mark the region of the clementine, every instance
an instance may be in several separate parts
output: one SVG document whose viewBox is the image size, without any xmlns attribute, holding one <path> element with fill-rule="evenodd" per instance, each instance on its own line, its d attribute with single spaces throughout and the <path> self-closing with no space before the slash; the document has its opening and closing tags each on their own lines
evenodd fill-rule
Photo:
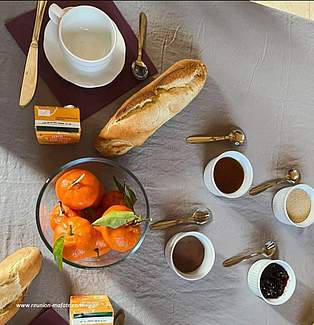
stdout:
<svg viewBox="0 0 314 325">
<path fill-rule="evenodd" d="M 101 256 L 109 252 L 110 250 L 110 248 L 102 236 L 101 233 L 95 230 L 95 234 L 96 242 L 95 248 L 93 251 L 93 255 L 91 256 Z"/>
<path fill-rule="evenodd" d="M 126 252 L 132 249 L 136 244 L 140 238 L 141 231 L 139 226 L 123 226 L 115 229 L 104 226 L 100 226 L 96 228 L 102 235 L 104 239 L 110 248 L 116 251 L 122 252 Z"/>
<path fill-rule="evenodd" d="M 63 220 L 55 227 L 54 232 L 54 241 L 55 241 L 62 236 L 64 236 L 64 248 L 68 247 L 72 247 L 76 248 L 80 250 L 93 250 L 96 244 L 96 240 L 94 230 L 89 221 L 83 218 L 74 216 L 75 217 L 69 217 Z"/>
<path fill-rule="evenodd" d="M 116 204 L 114 205 L 113 205 L 107 209 L 106 210 L 103 215 L 105 216 L 107 214 L 112 211 L 132 211 L 132 209 L 128 208 L 126 205 L 122 204 Z"/>
<path fill-rule="evenodd" d="M 115 229 L 104 226 L 98 226 L 94 228 L 102 234 L 103 238 L 110 248 L 116 251 L 122 252 L 126 252 L 132 249 L 136 244 L 140 238 L 141 232 L 140 226 L 134 226 L 128 225 L 130 226 L 123 226 Z M 124 205 L 114 205 L 105 211 L 103 216 L 112 211 L 133 211 Z"/>
<path fill-rule="evenodd" d="M 76 247 L 72 247 L 68 246 L 69 247 L 64 247 L 63 252 L 63 257 L 71 261 L 78 261 L 87 257 L 89 257 L 88 251 L 85 249 Z"/>
<path fill-rule="evenodd" d="M 124 205 L 123 195 L 121 192 L 117 191 L 112 191 L 104 194 L 102 201 L 102 207 L 106 210 L 112 206 L 115 205 Z"/>
<path fill-rule="evenodd" d="M 102 197 L 103 189 L 102 185 L 96 176 L 92 173 L 87 170 L 79 169 L 71 169 L 59 177 L 55 185 L 56 194 L 59 199 L 66 205 L 75 210 L 81 210 L 95 205 L 99 203 Z"/>
<path fill-rule="evenodd" d="M 53 231 L 56 228 L 57 224 L 61 223 L 64 219 L 64 218 L 78 216 L 80 215 L 78 213 L 62 203 L 60 200 L 53 208 L 50 214 L 50 225 Z"/>
<path fill-rule="evenodd" d="M 102 236 L 99 232 L 95 231 L 94 235 L 95 237 L 95 245 L 93 248 L 91 247 L 87 249 L 73 246 L 64 247 L 63 254 L 63 256 L 67 259 L 71 261 L 78 261 L 85 258 L 92 257 L 98 257 L 103 255 L 109 252 L 110 250 L 109 246 L 107 244 L 104 240 Z"/>
</svg>

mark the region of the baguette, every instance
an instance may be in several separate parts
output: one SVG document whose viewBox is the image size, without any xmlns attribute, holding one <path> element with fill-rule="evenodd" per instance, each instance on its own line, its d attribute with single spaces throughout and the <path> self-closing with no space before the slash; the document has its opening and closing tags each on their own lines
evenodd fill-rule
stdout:
<svg viewBox="0 0 314 325">
<path fill-rule="evenodd" d="M 100 153 L 105 156 L 116 156 L 124 154 L 134 147 L 141 146 L 149 136 L 170 119 L 185 108 L 198 94 L 205 84 L 207 71 L 205 64 L 198 60 L 185 59 L 175 63 L 157 78 L 132 96 L 121 106 L 101 131 L 96 139 L 95 146 Z"/>
<path fill-rule="evenodd" d="M 42 261 L 42 255 L 38 248 L 34 247 L 27 247 L 18 250 L 0 262 L 0 325 L 6 324 L 16 313 L 18 310 L 17 304 L 21 303 L 27 288 L 40 270 Z"/>
</svg>

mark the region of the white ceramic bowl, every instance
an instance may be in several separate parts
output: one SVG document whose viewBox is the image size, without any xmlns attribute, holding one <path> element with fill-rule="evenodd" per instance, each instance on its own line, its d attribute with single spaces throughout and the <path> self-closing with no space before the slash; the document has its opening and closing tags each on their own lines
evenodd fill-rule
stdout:
<svg viewBox="0 0 314 325">
<path fill-rule="evenodd" d="M 242 196 L 247 193 L 251 186 L 253 181 L 253 169 L 251 164 L 247 157 L 241 153 L 236 151 L 226 151 L 217 157 L 213 159 L 209 162 L 205 168 L 204 173 L 204 182 L 208 190 L 214 195 L 223 197 L 228 198 L 238 198 Z M 220 159 L 224 158 L 228 158 L 226 157 L 232 158 L 239 162 L 243 169 L 244 173 L 244 179 L 242 184 L 240 188 L 236 191 L 232 193 L 224 193 L 219 190 L 215 183 L 214 176 L 214 172 L 215 166 Z"/>
<path fill-rule="evenodd" d="M 168 264 L 177 275 L 182 278 L 189 281 L 193 281 L 198 280 L 204 277 L 209 273 L 213 266 L 215 259 L 215 252 L 214 247 L 212 243 L 208 237 L 203 234 L 199 232 L 193 231 L 188 232 L 183 232 L 175 234 L 167 243 L 165 250 L 165 254 L 166 260 Z M 192 236 L 196 238 L 201 242 L 204 247 L 204 258 L 202 263 L 199 268 L 192 272 L 188 273 L 184 273 L 177 269 L 173 261 L 173 255 L 174 249 L 177 243 L 183 238 L 188 236 Z"/>
<path fill-rule="evenodd" d="M 292 187 L 283 188 L 277 192 L 273 199 L 273 205 L 272 203 L 273 208 L 274 216 L 282 223 L 302 228 L 308 227 L 314 223 L 314 189 L 308 185 L 304 184 L 299 184 Z M 302 222 L 298 223 L 293 222 L 289 217 L 287 210 L 287 199 L 290 193 L 295 189 L 299 189 L 305 191 L 309 196 L 311 200 L 311 208 L 310 213 L 306 219 Z"/>
<path fill-rule="evenodd" d="M 267 303 L 273 305 L 280 305 L 288 301 L 294 293 L 296 285 L 296 279 L 295 274 L 291 266 L 287 262 L 280 260 L 273 260 L 263 259 L 255 262 L 249 269 L 247 279 L 249 287 L 254 294 L 259 297 Z M 278 264 L 281 266 L 287 271 L 289 278 L 283 294 L 279 297 L 275 299 L 269 299 L 264 297 L 261 291 L 260 284 L 261 276 L 263 272 L 267 266 L 274 263 Z"/>
</svg>

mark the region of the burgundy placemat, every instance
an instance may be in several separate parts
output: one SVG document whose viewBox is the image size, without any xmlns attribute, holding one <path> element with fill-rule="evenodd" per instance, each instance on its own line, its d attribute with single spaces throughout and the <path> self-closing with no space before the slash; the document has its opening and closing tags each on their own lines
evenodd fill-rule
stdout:
<svg viewBox="0 0 314 325">
<path fill-rule="evenodd" d="M 30 325 L 68 325 L 68 322 L 67 322 L 58 314 L 51 308 L 48 309 L 44 311 L 29 324 Z"/>
<path fill-rule="evenodd" d="M 82 120 L 93 114 L 116 99 L 120 96 L 141 83 L 133 77 L 131 70 L 131 63 L 136 59 L 137 53 L 137 38 L 133 31 L 116 6 L 113 1 L 52 1 L 48 1 L 42 27 L 39 51 L 39 73 L 50 89 L 62 106 L 72 104 L 80 108 Z M 122 71 L 116 79 L 110 84 L 99 88 L 89 89 L 82 88 L 72 84 L 59 76 L 52 68 L 45 56 L 43 48 L 43 40 L 44 30 L 49 19 L 48 14 L 48 8 L 52 2 L 57 3 L 61 8 L 86 4 L 95 6 L 104 11 L 117 25 L 125 40 L 126 46 L 126 59 L 124 67 Z M 5 24 L 7 28 L 25 54 L 27 54 L 32 35 L 35 16 L 35 9 L 16 17 Z M 143 52 L 143 58 L 149 69 L 151 75 L 155 75 L 157 71 L 154 65 L 147 55 Z M 50 103 L 37 103 L 48 105 Z"/>
</svg>

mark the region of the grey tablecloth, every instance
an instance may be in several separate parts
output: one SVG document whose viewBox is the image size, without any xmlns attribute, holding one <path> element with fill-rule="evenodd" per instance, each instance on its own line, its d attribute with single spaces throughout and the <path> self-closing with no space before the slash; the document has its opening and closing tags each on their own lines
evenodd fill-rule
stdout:
<svg viewBox="0 0 314 325">
<path fill-rule="evenodd" d="M 244 129 L 248 137 L 248 145 L 240 150 L 250 158 L 254 168 L 255 183 L 283 174 L 292 164 L 302 170 L 304 182 L 314 186 L 313 152 L 314 126 L 313 104 L 314 92 L 314 23 L 247 2 L 116 2 L 132 26 L 137 31 L 137 14 L 142 10 L 146 12 L 149 23 L 146 48 L 159 69 L 163 70 L 176 60 L 187 57 L 202 58 L 208 66 L 208 80 L 202 92 L 184 111 L 164 126 L 139 149 L 117 160 L 137 175 L 147 190 L 154 220 L 188 212 L 197 202 L 209 206 L 214 214 L 214 222 L 200 230 L 210 237 L 216 247 L 216 261 L 211 273 L 204 279 L 194 283 L 182 281 L 168 268 L 163 253 L 166 240 L 174 231 L 167 233 L 149 233 L 140 251 L 124 263 L 99 271 L 82 271 L 67 266 L 61 275 L 52 262 L 51 256 L 41 241 L 36 230 L 34 210 L 38 193 L 46 176 L 54 169 L 69 160 L 88 155 L 97 155 L 92 146 L 93 139 L 101 127 L 129 94 L 104 109 L 84 122 L 82 140 L 78 146 L 38 146 L 33 133 L 33 113 L 31 108 L 23 110 L 18 107 L 19 92 L 25 58 L 3 25 L 4 20 L 35 7 L 33 2 L 11 2 L 0 3 L 1 26 L 0 41 L 0 108 L 1 112 L 0 127 L 0 257 L 4 256 L 22 246 L 35 245 L 41 248 L 45 256 L 42 272 L 29 290 L 26 302 L 67 303 L 69 294 L 107 293 L 116 304 L 126 310 L 128 325 L 178 325 L 197 324 L 201 325 L 254 324 L 264 325 L 309 324 L 314 321 L 314 271 L 313 228 L 301 230 L 280 224 L 272 217 L 271 202 L 274 192 L 270 191 L 256 197 L 246 197 L 236 200 L 222 200 L 211 195 L 205 188 L 202 181 L 203 168 L 212 157 L 231 148 L 225 144 L 218 145 L 188 146 L 183 139 L 192 133 L 225 133 L 232 124 Z M 247 271 L 251 263 L 246 263 L 226 270 L 222 266 L 223 259 L 246 248 L 259 245 L 268 238 L 277 239 L 280 250 L 279 256 L 293 266 L 297 276 L 297 288 L 292 300 L 278 308 L 267 305 L 249 291 L 246 281 Z M 52 104 L 57 102 L 41 80 L 33 103 Z M 34 309 L 21 310 L 10 324 L 25 325 L 40 310 Z M 57 309 L 65 318 L 68 312 L 63 309 Z"/>
</svg>

